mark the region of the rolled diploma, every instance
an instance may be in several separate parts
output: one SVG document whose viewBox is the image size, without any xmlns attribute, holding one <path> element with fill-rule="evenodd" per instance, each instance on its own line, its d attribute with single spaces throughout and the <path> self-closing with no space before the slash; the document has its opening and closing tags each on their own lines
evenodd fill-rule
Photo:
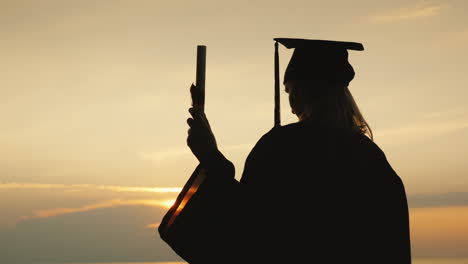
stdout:
<svg viewBox="0 0 468 264">
<path fill-rule="evenodd" d="M 197 48 L 197 54 L 196 77 L 196 87 L 197 91 L 196 94 L 197 94 L 196 98 L 192 98 L 193 104 L 193 106 L 198 108 L 202 110 L 204 113 L 205 99 L 205 88 L 206 66 L 206 46 L 202 45 L 198 45 Z"/>
</svg>

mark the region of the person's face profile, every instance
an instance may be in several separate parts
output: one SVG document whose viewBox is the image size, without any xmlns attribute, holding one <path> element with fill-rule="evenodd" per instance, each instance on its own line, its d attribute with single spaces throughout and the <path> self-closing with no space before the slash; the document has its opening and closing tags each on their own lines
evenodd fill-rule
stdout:
<svg viewBox="0 0 468 264">
<path fill-rule="evenodd" d="M 299 117 L 302 112 L 302 108 L 301 103 L 300 96 L 298 93 L 297 86 L 296 88 L 296 83 L 292 81 L 289 81 L 284 84 L 285 86 L 285 92 L 288 93 L 289 97 L 289 103 L 291 108 L 291 112 Z"/>
<path fill-rule="evenodd" d="M 285 91 L 288 95 L 289 103 L 291 108 L 291 112 L 294 114 L 295 114 L 292 103 L 291 98 L 292 100 L 291 95 L 290 91 L 291 91 L 292 82 L 287 82 L 283 85 L 285 86 Z"/>
</svg>

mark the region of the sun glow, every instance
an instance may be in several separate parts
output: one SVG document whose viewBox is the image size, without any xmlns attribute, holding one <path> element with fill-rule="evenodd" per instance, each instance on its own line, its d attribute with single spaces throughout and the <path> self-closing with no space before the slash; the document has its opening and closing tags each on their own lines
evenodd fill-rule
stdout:
<svg viewBox="0 0 468 264">
<path fill-rule="evenodd" d="M 148 228 L 158 228 L 160 224 L 161 223 L 157 222 L 155 223 L 149 224 L 144 227 Z"/>
<path fill-rule="evenodd" d="M 172 207 L 175 202 L 175 199 L 167 199 L 169 200 L 164 200 L 159 203 L 159 205 L 163 205 L 161 206 L 168 208 Z"/>
</svg>

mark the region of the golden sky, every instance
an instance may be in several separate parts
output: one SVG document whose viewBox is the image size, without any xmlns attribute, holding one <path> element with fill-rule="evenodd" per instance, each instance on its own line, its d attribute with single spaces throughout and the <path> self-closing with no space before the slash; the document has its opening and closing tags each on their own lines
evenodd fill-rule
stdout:
<svg viewBox="0 0 468 264">
<path fill-rule="evenodd" d="M 0 154 L 0 230 L 19 243 L 7 243 L 13 252 L 34 226 L 58 234 L 68 224 L 75 224 L 78 218 L 89 224 L 79 225 L 79 232 L 93 234 L 98 224 L 110 221 L 114 215 L 134 214 L 142 219 L 109 225 L 106 232 L 117 232 L 125 227 L 131 231 L 118 235 L 138 245 L 138 238 L 145 237 L 145 249 L 133 246 L 127 255 L 116 255 L 106 261 L 178 260 L 153 231 L 147 235 L 148 226 L 157 224 L 165 210 L 164 203 L 174 198 L 177 192 L 165 192 L 163 188 L 180 188 L 198 163 L 185 144 L 187 128 L 186 121 L 190 104 L 189 87 L 195 80 L 196 45 L 207 45 L 206 111 L 221 150 L 233 161 L 239 178 L 247 155 L 256 141 L 273 126 L 273 37 L 292 37 L 363 42 L 365 51 L 349 53 L 356 74 L 349 88 L 374 132 L 375 140 L 405 184 L 411 208 L 414 256 L 468 256 L 462 249 L 468 248 L 468 217 L 465 212 L 468 205 L 468 166 L 465 156 L 468 150 L 468 109 L 466 105 L 468 76 L 468 20 L 465 13 L 468 5 L 467 1 L 375 1 L 367 0 L 345 1 L 239 1 L 80 0 L 2 0 L 0 7 L 0 147 L 4 150 Z M 296 122 L 282 93 L 282 124 Z M 280 59 L 282 74 L 292 52 L 281 47 Z M 126 246 L 104 240 L 104 251 Z M 29 255 L 31 260 L 40 253 L 31 246 Z M 67 246 L 54 240 L 49 245 L 61 245 L 67 253 Z M 69 261 L 65 252 L 61 260 Z M 46 249 L 43 258 L 49 261 Z M 133 259 L 139 253 L 145 257 Z"/>
</svg>

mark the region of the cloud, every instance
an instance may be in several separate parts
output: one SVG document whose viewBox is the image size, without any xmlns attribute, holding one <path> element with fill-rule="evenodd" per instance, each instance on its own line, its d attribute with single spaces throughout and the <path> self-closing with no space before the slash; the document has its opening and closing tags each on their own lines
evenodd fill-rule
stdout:
<svg viewBox="0 0 468 264">
<path fill-rule="evenodd" d="M 117 192 L 138 192 L 161 193 L 178 193 L 182 190 L 180 187 L 148 187 L 126 186 L 112 186 L 100 185 L 78 184 L 53 184 L 31 183 L 0 183 L 0 190 L 3 189 L 64 189 L 68 191 L 72 191 L 91 190 L 89 189 L 98 190 L 107 190 Z"/>
<path fill-rule="evenodd" d="M 420 141 L 450 133 L 466 129 L 468 128 L 468 114 L 464 107 L 458 106 L 456 107 L 427 112 L 422 113 L 419 117 L 410 123 L 391 128 L 388 128 L 380 130 L 375 130 L 374 133 L 375 138 L 379 140 L 388 141 L 389 144 L 394 145 L 403 144 Z"/>
<path fill-rule="evenodd" d="M 462 114 L 466 114 L 464 107 L 459 106 L 459 107 L 452 108 L 448 109 L 440 110 L 441 111 L 428 112 L 423 115 L 423 117 L 427 119 L 431 119 L 438 118 L 438 119 L 443 118 L 452 118 L 455 116 Z"/>
<path fill-rule="evenodd" d="M 34 211 L 32 215 L 24 217 L 20 220 L 35 218 L 46 218 L 75 213 L 90 211 L 103 208 L 110 208 L 122 206 L 147 206 L 169 208 L 174 202 L 174 200 L 112 200 L 73 208 L 56 208 L 44 210 L 38 210 Z"/>
<path fill-rule="evenodd" d="M 416 194 L 408 196 L 408 203 L 411 208 L 421 208 L 438 207 L 461 206 L 468 206 L 468 192 L 447 192 L 449 193 L 427 194 Z"/>
<path fill-rule="evenodd" d="M 143 206 L 164 208 L 166 210 L 172 205 L 177 195 L 181 189 L 180 187 L 155 187 L 133 186 L 96 185 L 80 184 L 52 184 L 30 183 L 0 183 L 0 209 L 3 213 L 0 219 L 0 229 L 5 228 L 14 228 L 21 222 L 27 219 L 36 218 L 48 218 L 63 215 L 97 210 L 107 208 Z M 35 198 L 33 199 L 18 199 L 25 196 Z"/>
<path fill-rule="evenodd" d="M 178 193 L 180 192 L 182 188 L 180 187 L 140 187 L 120 186 L 99 186 L 96 188 L 100 189 L 104 189 L 113 191 L 118 192 L 144 192 L 163 193 Z"/>
<path fill-rule="evenodd" d="M 140 155 L 143 160 L 147 160 L 151 161 L 158 162 L 170 159 L 174 159 L 179 158 L 183 156 L 191 155 L 190 149 L 187 147 L 183 148 L 177 148 L 169 149 L 161 151 L 147 152 L 142 152 Z M 239 144 L 228 145 L 222 148 L 223 151 L 233 151 L 244 150 L 252 148 L 255 145 L 251 143 L 241 143 Z"/>
<path fill-rule="evenodd" d="M 38 218 L 26 219 L 17 225 L 15 229 L 0 230 L 1 263 L 17 264 L 24 263 L 123 263 L 173 261 L 182 261 L 160 238 L 156 228 L 145 228 L 149 223 L 153 223 L 161 219 L 166 210 L 159 207 L 137 206 L 119 206 L 121 207 L 104 208 L 71 214 L 65 214 L 49 218 Z"/>
<path fill-rule="evenodd" d="M 392 145 L 393 144 L 402 144 L 409 141 L 416 141 L 442 135 L 448 133 L 468 128 L 468 120 L 464 119 L 457 119 L 459 120 L 433 121 L 421 121 L 406 125 L 403 126 L 376 131 L 374 134 L 377 138 L 390 141 Z M 400 140 L 395 140 L 396 137 Z"/>
<path fill-rule="evenodd" d="M 402 21 L 419 19 L 423 18 L 432 17 L 438 15 L 444 7 L 443 5 L 424 5 L 426 6 L 412 7 L 408 7 L 391 10 L 381 14 L 375 15 L 370 18 L 372 22 L 381 23 L 387 23 L 398 22 Z"/>
<path fill-rule="evenodd" d="M 191 153 L 189 149 L 187 148 L 173 148 L 175 149 L 170 149 L 162 151 L 146 152 L 142 152 L 140 155 L 143 160 L 156 161 L 156 162 L 163 161 L 169 159 L 179 158 L 179 157 L 183 156 L 187 156 Z"/>
</svg>

